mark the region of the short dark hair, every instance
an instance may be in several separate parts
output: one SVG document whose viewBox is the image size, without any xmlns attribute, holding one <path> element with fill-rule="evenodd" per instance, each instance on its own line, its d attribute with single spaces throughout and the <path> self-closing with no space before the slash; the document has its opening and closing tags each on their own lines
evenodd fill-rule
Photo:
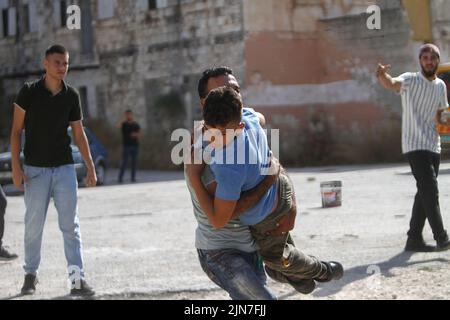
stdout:
<svg viewBox="0 0 450 320">
<path fill-rule="evenodd" d="M 223 127 L 232 122 L 240 122 L 242 118 L 242 111 L 243 105 L 241 97 L 233 88 L 227 87 L 221 87 L 211 91 L 207 96 L 203 110 L 203 117 L 206 124 L 213 127 L 219 126 Z"/>
<path fill-rule="evenodd" d="M 132 113 L 134 112 L 130 109 L 128 109 L 124 112 L 127 113 Z"/>
<path fill-rule="evenodd" d="M 208 69 L 203 72 L 202 76 L 199 81 L 198 86 L 198 93 L 200 98 L 203 99 L 208 95 L 207 85 L 210 78 L 213 78 L 224 75 L 233 75 L 233 70 L 230 68 L 225 66 L 221 66 L 219 67 L 213 67 Z"/>
<path fill-rule="evenodd" d="M 47 49 L 45 53 L 45 57 L 48 57 L 49 55 L 56 54 L 67 54 L 69 53 L 67 49 L 63 46 L 58 44 L 57 45 L 53 45 Z"/>
</svg>

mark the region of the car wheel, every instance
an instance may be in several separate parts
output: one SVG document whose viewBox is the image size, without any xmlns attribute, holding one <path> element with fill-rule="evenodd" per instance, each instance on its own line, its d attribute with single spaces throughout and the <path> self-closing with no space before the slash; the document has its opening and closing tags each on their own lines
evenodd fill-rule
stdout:
<svg viewBox="0 0 450 320">
<path fill-rule="evenodd" d="M 106 171 L 105 166 L 101 163 L 96 166 L 97 184 L 99 186 L 101 186 L 105 184 L 106 175 Z"/>
</svg>

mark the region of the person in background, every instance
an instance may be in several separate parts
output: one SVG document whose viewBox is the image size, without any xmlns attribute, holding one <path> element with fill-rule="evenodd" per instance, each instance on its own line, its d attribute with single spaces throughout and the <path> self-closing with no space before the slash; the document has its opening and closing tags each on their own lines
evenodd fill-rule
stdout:
<svg viewBox="0 0 450 320">
<path fill-rule="evenodd" d="M 439 203 L 439 192 L 437 179 L 439 172 L 441 146 L 440 137 L 435 124 L 449 125 L 448 121 L 443 121 L 441 117 L 443 111 L 449 106 L 447 98 L 447 90 L 444 82 L 436 76 L 440 61 L 440 51 L 438 47 L 432 44 L 425 44 L 420 48 L 419 59 L 421 70 L 415 73 L 407 72 L 393 79 L 387 72 L 390 67 L 379 64 L 376 75 L 381 85 L 387 89 L 399 93 L 402 98 L 403 115 L 402 124 L 402 150 L 408 161 L 417 184 L 417 192 L 415 197 L 405 250 L 416 252 L 427 252 L 437 250 L 441 251 L 450 249 L 450 241 L 444 226 Z M 422 233 L 426 220 L 428 220 L 437 243 L 436 248 L 425 243 Z"/>
<path fill-rule="evenodd" d="M 121 130 L 122 136 L 123 149 L 122 156 L 122 160 L 118 179 L 119 183 L 123 183 L 123 177 L 128 165 L 128 163 L 131 159 L 131 182 L 136 182 L 136 177 L 137 161 L 139 150 L 139 142 L 142 136 L 141 129 L 139 125 L 134 119 L 134 113 L 130 110 L 126 110 L 121 121 L 116 126 Z"/>
</svg>

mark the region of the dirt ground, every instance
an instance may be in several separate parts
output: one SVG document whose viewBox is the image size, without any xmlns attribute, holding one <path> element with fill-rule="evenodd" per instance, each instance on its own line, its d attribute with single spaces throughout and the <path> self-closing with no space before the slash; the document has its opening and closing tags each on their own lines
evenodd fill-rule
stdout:
<svg viewBox="0 0 450 320">
<path fill-rule="evenodd" d="M 299 213 L 293 238 L 302 250 L 325 260 L 336 260 L 342 262 L 347 272 L 342 280 L 328 284 L 320 284 L 314 293 L 307 296 L 296 293 L 290 286 L 269 281 L 269 285 L 280 299 L 304 300 L 313 299 L 448 299 L 450 295 L 450 252 L 423 253 L 413 254 L 403 252 L 415 190 L 415 183 L 405 163 L 396 165 L 337 167 L 289 170 L 296 188 Z M 97 291 L 96 299 L 139 299 L 160 300 L 197 299 L 201 300 L 228 299 L 227 294 L 211 282 L 203 272 L 197 259 L 194 244 L 195 221 L 189 196 L 182 174 L 178 172 L 140 172 L 138 184 L 114 185 L 117 172 L 111 171 L 108 186 L 91 189 L 81 188 L 79 192 L 79 208 L 84 246 L 85 263 L 88 281 Z M 65 262 L 61 233 L 58 228 L 56 212 L 51 204 L 45 229 L 38 289 L 35 296 L 26 298 L 18 296 L 23 280 L 23 255 L 24 209 L 23 196 L 15 194 L 9 186 L 9 203 L 6 218 L 5 244 L 20 255 L 20 259 L 8 263 L 0 262 L 0 299 L 68 299 Z M 338 180 L 343 182 L 343 205 L 337 208 L 321 209 L 320 182 Z M 450 224 L 450 163 L 442 163 L 440 180 L 441 207 L 447 229 Z M 424 234 L 426 240 L 434 244 L 430 229 L 427 224 Z"/>
</svg>

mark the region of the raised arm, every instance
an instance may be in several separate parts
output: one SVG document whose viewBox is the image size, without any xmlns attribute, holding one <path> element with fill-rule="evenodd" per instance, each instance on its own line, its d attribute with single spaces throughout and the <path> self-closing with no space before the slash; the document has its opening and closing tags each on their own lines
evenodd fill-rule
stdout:
<svg viewBox="0 0 450 320">
<path fill-rule="evenodd" d="M 237 201 L 228 201 L 216 198 L 208 192 L 201 179 L 202 171 L 203 173 L 202 165 L 188 164 L 187 166 L 187 174 L 191 185 L 195 193 L 200 206 L 205 213 L 212 226 L 216 229 L 219 229 L 225 226 L 231 218 L 236 206 Z"/>
<path fill-rule="evenodd" d="M 139 125 L 136 127 L 136 131 L 132 132 L 131 135 L 134 139 L 139 140 L 141 140 L 143 136 L 143 134 L 142 130 Z"/>
<path fill-rule="evenodd" d="M 195 192 L 200 205 L 215 229 L 219 229 L 226 225 L 229 221 L 238 217 L 258 203 L 259 201 L 273 185 L 276 181 L 279 175 L 281 168 L 280 164 L 276 158 L 272 158 L 271 166 L 274 168 L 271 170 L 274 174 L 266 176 L 266 178 L 258 185 L 254 188 L 242 193 L 238 201 L 228 201 L 220 199 L 214 197 L 215 193 L 216 183 L 214 182 L 205 187 L 201 179 L 204 165 L 195 165 L 193 164 L 187 165 L 187 172 L 191 185 Z"/>
<path fill-rule="evenodd" d="M 402 82 L 391 77 L 387 72 L 391 67 L 392 66 L 388 65 L 385 66 L 379 63 L 378 65 L 376 74 L 379 82 L 384 88 L 392 91 L 399 92 L 400 92 L 402 86 Z"/>
</svg>

